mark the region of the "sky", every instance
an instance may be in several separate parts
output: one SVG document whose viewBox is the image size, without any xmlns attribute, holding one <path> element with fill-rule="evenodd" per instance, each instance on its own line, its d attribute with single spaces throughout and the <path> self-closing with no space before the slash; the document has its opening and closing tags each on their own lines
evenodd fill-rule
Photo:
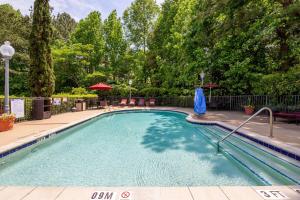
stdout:
<svg viewBox="0 0 300 200">
<path fill-rule="evenodd" d="M 51 7 L 54 7 L 54 13 L 63 12 L 68 12 L 77 22 L 81 19 L 86 17 L 91 11 L 96 10 L 102 12 L 102 18 L 105 19 L 109 14 L 112 10 L 116 9 L 119 16 L 122 16 L 123 12 L 134 0 L 50 0 Z M 33 4 L 34 0 L 0 0 L 0 4 L 7 3 L 11 5 L 16 9 L 18 9 L 24 14 L 29 14 L 29 9 Z M 164 0 L 156 0 L 157 4 L 161 4 Z"/>
</svg>

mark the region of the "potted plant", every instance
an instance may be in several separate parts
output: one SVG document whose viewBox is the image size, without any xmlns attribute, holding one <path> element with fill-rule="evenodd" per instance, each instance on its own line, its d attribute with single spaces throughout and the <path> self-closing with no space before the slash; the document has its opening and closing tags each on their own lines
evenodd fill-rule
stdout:
<svg viewBox="0 0 300 200">
<path fill-rule="evenodd" d="M 246 105 L 244 106 L 245 114 L 250 115 L 252 115 L 254 112 L 255 106 L 254 106 L 250 104 L 248 105 Z"/>
<path fill-rule="evenodd" d="M 12 129 L 14 124 L 14 122 L 16 118 L 14 114 L 4 114 L 0 116 L 0 132 L 6 131 Z"/>
</svg>

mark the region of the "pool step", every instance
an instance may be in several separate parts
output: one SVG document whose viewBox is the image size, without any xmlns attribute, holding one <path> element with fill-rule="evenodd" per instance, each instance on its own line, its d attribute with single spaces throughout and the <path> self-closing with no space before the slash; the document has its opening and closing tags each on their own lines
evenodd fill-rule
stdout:
<svg viewBox="0 0 300 200">
<path fill-rule="evenodd" d="M 244 167 L 248 168 L 251 172 L 256 174 L 264 183 L 281 184 L 287 184 L 285 185 L 294 184 L 299 184 L 298 180 L 300 172 L 300 168 L 297 167 L 280 159 L 275 157 L 269 153 L 263 150 L 258 148 L 251 144 L 244 141 L 236 136 L 232 136 L 232 137 L 224 142 L 221 147 L 223 150 L 231 155 L 240 162 L 245 165 Z M 215 146 L 219 139 L 229 133 L 218 129 L 214 129 L 210 127 L 200 126 L 202 127 L 197 129 L 204 135 L 209 138 L 211 143 Z"/>
<path fill-rule="evenodd" d="M 290 163 L 264 149 L 264 147 L 260 148 L 253 144 L 253 142 L 248 140 L 249 139 L 243 139 L 239 136 L 237 135 L 233 135 L 229 138 L 229 142 L 236 146 L 244 148 L 247 152 L 249 154 L 258 158 L 263 158 L 263 162 L 264 162 L 277 170 L 286 174 L 290 177 L 294 178 L 292 179 L 300 180 L 300 168 L 292 163 Z M 211 129 L 213 133 L 218 134 L 218 133 L 222 135 L 223 136 L 224 136 L 229 133 L 228 132 L 224 130 L 217 127 L 215 127 Z"/>
</svg>

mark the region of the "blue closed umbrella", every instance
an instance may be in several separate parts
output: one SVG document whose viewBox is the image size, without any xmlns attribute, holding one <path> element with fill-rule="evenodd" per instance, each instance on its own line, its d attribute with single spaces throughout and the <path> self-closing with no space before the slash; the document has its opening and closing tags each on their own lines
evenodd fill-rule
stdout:
<svg viewBox="0 0 300 200">
<path fill-rule="evenodd" d="M 206 102 L 205 97 L 203 91 L 203 89 L 202 88 L 198 88 L 195 90 L 194 107 L 194 112 L 199 115 L 205 114 L 206 112 Z"/>
</svg>

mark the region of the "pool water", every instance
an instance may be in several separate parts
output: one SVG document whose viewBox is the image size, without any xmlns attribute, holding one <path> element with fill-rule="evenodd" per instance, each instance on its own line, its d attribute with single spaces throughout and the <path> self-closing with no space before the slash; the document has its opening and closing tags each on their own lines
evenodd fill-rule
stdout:
<svg viewBox="0 0 300 200">
<path fill-rule="evenodd" d="M 32 148 L 16 158 L 0 166 L 0 185 L 53 186 L 197 186 L 228 185 L 266 185 L 267 183 L 253 173 L 249 169 L 238 162 L 235 158 L 224 153 L 217 154 L 215 147 L 206 135 L 201 133 L 206 127 L 189 123 L 185 119 L 187 115 L 175 112 L 158 111 L 147 111 L 142 112 L 124 112 L 103 115 L 87 122 L 69 129 L 40 145 Z"/>
</svg>

